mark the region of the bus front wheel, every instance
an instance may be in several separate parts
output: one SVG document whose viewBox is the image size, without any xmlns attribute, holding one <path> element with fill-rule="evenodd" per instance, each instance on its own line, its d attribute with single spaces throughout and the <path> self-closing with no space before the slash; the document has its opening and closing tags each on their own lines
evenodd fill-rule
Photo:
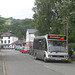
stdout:
<svg viewBox="0 0 75 75">
<path fill-rule="evenodd" d="M 45 55 L 44 56 L 43 58 L 44 62 L 47 62 L 47 59 Z"/>
</svg>

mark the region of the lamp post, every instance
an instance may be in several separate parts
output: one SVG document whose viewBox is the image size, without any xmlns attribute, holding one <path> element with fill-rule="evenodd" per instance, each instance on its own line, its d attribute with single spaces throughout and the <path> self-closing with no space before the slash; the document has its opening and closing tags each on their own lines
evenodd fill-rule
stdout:
<svg viewBox="0 0 75 75">
<path fill-rule="evenodd" d="M 68 22 L 67 24 L 67 50 L 68 48 Z"/>
</svg>

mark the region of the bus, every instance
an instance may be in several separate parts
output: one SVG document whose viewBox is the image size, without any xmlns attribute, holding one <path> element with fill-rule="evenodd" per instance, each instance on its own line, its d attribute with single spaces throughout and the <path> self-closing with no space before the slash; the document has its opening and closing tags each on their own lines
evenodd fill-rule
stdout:
<svg viewBox="0 0 75 75">
<path fill-rule="evenodd" d="M 33 44 L 33 48 L 34 58 L 37 59 L 41 59 L 45 61 L 45 62 L 49 60 L 56 60 L 60 61 L 58 60 L 68 62 L 69 60 L 68 48 L 67 43 L 67 39 L 65 35 L 56 35 L 52 34 L 48 34 L 44 36 L 38 36 L 34 38 Z"/>
</svg>

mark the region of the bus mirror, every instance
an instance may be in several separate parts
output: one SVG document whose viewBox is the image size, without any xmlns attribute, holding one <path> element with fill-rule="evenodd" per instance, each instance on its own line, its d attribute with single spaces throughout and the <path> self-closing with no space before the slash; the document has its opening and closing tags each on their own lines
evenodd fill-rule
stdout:
<svg viewBox="0 0 75 75">
<path fill-rule="evenodd" d="M 39 44 L 43 43 L 41 42 L 43 41 L 39 41 Z"/>
<path fill-rule="evenodd" d="M 40 44 L 42 41 L 39 41 Z"/>
</svg>

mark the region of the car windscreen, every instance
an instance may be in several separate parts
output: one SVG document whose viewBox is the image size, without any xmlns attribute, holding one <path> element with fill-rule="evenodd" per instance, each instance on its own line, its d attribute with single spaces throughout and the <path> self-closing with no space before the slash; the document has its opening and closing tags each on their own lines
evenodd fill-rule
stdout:
<svg viewBox="0 0 75 75">
<path fill-rule="evenodd" d="M 23 49 L 23 47 L 20 47 L 20 49 Z"/>
<path fill-rule="evenodd" d="M 24 47 L 24 49 L 29 49 L 29 47 Z"/>
</svg>

